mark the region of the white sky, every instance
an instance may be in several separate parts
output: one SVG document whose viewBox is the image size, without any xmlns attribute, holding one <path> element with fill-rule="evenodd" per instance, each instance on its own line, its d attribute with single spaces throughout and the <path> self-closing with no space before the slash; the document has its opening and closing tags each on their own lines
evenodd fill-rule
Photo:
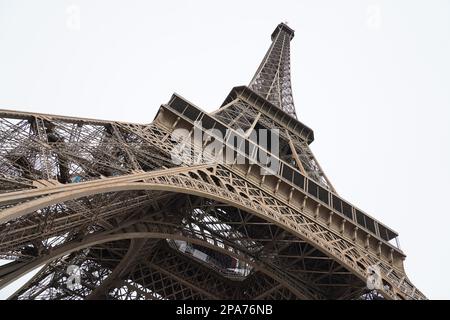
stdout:
<svg viewBox="0 0 450 320">
<path fill-rule="evenodd" d="M 449 198 L 450 165 L 450 1 L 372 0 L 310 1 L 159 1 L 62 1 L 43 1 L 0 0 L 0 108 L 147 123 L 152 121 L 160 104 L 167 101 L 175 91 L 207 111 L 216 110 L 233 86 L 248 84 L 270 44 L 270 34 L 279 22 L 286 21 L 297 32 L 291 46 L 293 94 L 299 119 L 316 131 L 312 149 L 331 181 L 342 196 L 400 233 L 401 246 L 408 256 L 405 265 L 410 279 L 430 298 L 450 298 L 448 272 L 450 260 L 450 215 L 447 202 Z M 80 21 L 78 26 L 75 15 L 78 9 Z"/>
</svg>

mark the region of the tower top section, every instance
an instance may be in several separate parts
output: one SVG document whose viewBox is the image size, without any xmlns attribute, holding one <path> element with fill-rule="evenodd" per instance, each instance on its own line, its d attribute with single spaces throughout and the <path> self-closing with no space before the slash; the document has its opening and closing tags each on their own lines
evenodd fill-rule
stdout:
<svg viewBox="0 0 450 320">
<path fill-rule="evenodd" d="M 288 27 L 286 23 L 280 23 L 275 29 L 271 36 L 272 43 L 262 61 L 249 85 L 252 90 L 267 100 L 293 117 L 297 118 L 292 94 L 290 72 L 290 42 L 294 36 L 294 30 Z"/>
<path fill-rule="evenodd" d="M 286 23 L 280 23 L 275 29 L 272 34 L 271 36 L 272 42 L 280 32 L 285 32 L 290 35 L 290 40 L 292 40 L 294 36 L 294 30 L 289 27 Z"/>
</svg>

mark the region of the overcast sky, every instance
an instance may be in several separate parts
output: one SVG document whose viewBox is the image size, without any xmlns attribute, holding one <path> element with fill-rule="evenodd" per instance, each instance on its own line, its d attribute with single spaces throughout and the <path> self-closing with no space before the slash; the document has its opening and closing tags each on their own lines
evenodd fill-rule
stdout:
<svg viewBox="0 0 450 320">
<path fill-rule="evenodd" d="M 248 84 L 270 44 L 270 34 L 279 22 L 286 21 L 296 32 L 291 48 L 293 94 L 299 119 L 315 131 L 313 151 L 340 195 L 400 233 L 401 246 L 407 255 L 405 265 L 409 279 L 430 298 L 449 298 L 450 230 L 449 193 L 450 171 L 450 0 L 413 1 L 409 0 L 271 1 L 117 1 L 42 1 L 0 0 L 0 108 L 146 123 L 151 122 L 160 104 L 168 101 L 174 91 L 207 111 L 212 111 L 220 105 L 233 86 Z"/>
</svg>

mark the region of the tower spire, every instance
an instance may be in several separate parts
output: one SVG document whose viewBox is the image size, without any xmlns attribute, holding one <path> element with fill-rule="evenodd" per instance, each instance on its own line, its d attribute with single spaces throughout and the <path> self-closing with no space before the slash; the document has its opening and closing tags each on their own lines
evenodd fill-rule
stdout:
<svg viewBox="0 0 450 320">
<path fill-rule="evenodd" d="M 254 91 L 265 98 L 272 103 L 295 118 L 297 119 L 292 94 L 290 74 L 290 42 L 294 35 L 294 30 L 288 27 L 286 23 L 280 23 L 271 35 L 272 43 L 250 83 L 249 87 Z"/>
</svg>

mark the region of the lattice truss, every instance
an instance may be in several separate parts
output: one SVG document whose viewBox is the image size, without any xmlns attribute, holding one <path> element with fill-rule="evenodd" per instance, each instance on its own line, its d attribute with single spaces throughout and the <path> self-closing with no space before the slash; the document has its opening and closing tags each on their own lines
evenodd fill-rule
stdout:
<svg viewBox="0 0 450 320">
<path fill-rule="evenodd" d="M 292 95 L 290 69 L 290 41 L 293 36 L 293 30 L 288 27 L 284 24 L 280 24 L 277 28 L 272 36 L 272 44 L 265 56 L 249 85 L 251 89 L 296 119 L 295 108 Z"/>
<path fill-rule="evenodd" d="M 161 151 L 150 144 L 144 142 L 143 138 L 147 136 L 157 140 L 167 133 L 153 126 L 145 126 L 121 123 L 90 123 L 59 121 L 50 121 L 42 117 L 34 117 L 30 116 L 25 119 L 1 118 L 0 123 L 0 181 L 2 189 L 22 189 L 32 187 L 36 180 L 43 179 L 48 180 L 52 179 L 62 183 L 71 182 L 70 179 L 90 180 L 104 176 L 119 175 L 129 173 L 135 170 L 148 170 L 163 166 L 171 166 L 171 162 L 166 158 L 162 157 Z"/>
<path fill-rule="evenodd" d="M 301 138 L 297 136 L 289 134 L 286 129 L 281 126 L 274 120 L 258 111 L 254 106 L 241 99 L 235 99 L 234 101 L 214 112 L 214 116 L 219 120 L 236 130 L 241 130 L 246 131 L 250 129 L 258 130 L 261 129 L 279 129 L 279 151 L 281 159 L 297 167 L 307 176 L 311 178 L 323 186 L 329 189 L 334 190 L 334 189 L 312 152 L 307 142 Z M 292 143 L 301 162 L 301 167 L 296 164 L 292 153 L 290 143 Z M 258 119 L 255 127 L 254 119 Z"/>
<path fill-rule="evenodd" d="M 413 287 L 402 272 L 327 227 L 326 223 L 314 219 L 314 213 L 306 207 L 298 207 L 246 179 L 243 173 L 225 165 L 209 164 L 171 166 L 170 153 L 176 145 L 168 130 L 155 123 L 147 126 L 111 122 L 95 123 L 51 117 L 38 121 L 32 117 L 1 117 L 1 161 L 2 173 L 0 203 L 0 258 L 12 261 L 0 267 L 0 287 L 4 287 L 36 267 L 44 266 L 33 278 L 13 295 L 14 299 L 305 299 L 353 299 L 378 297 L 391 298 L 422 298 L 421 293 Z M 384 274 L 384 289 L 377 293 L 369 292 L 365 283 L 367 265 L 379 264 Z M 69 265 L 79 266 L 81 280 L 73 287 L 67 287 Z M 42 130 L 32 129 L 40 123 Z"/>
</svg>

